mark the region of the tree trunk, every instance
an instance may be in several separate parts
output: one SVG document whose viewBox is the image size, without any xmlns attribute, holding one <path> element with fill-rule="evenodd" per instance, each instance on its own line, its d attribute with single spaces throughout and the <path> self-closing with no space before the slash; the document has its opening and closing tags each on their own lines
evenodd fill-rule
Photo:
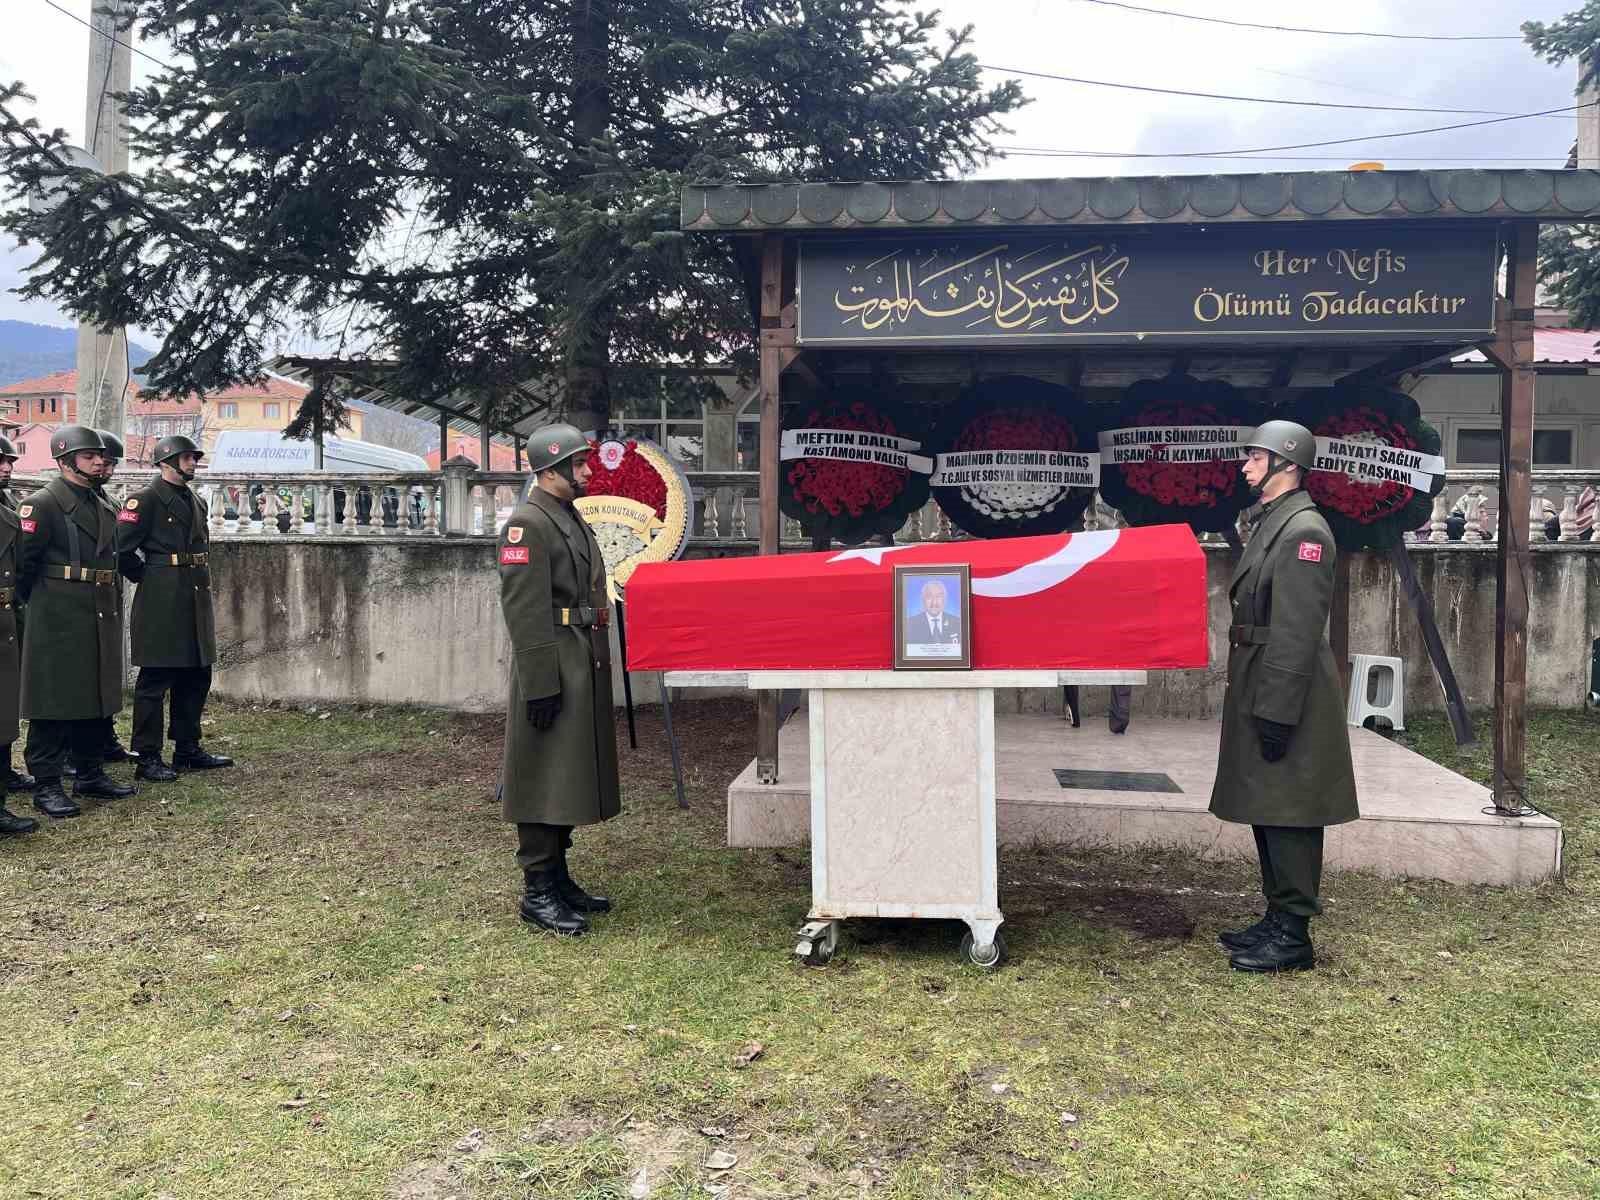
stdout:
<svg viewBox="0 0 1600 1200">
<path fill-rule="evenodd" d="M 570 421 L 585 433 L 604 428 L 609 420 L 609 327 L 598 311 L 606 306 L 596 294 L 604 264 L 580 257 L 569 273 L 567 288 L 568 318 L 572 323 L 565 375 L 567 407 Z M 598 188 L 592 144 L 607 133 L 611 117 L 611 97 L 609 87 L 610 35 L 612 0 L 579 0 L 573 11 L 573 76 L 572 91 L 573 177 L 590 194 Z"/>
</svg>

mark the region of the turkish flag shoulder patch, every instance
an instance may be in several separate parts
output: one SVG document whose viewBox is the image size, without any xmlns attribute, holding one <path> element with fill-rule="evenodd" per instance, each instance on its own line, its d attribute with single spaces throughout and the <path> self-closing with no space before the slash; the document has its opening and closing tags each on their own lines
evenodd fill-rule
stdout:
<svg viewBox="0 0 1600 1200">
<path fill-rule="evenodd" d="M 20 520 L 20 524 L 23 531 L 30 533 L 35 532 L 37 528 L 37 521 L 34 519 L 27 519 L 25 518 Z"/>
<path fill-rule="evenodd" d="M 499 560 L 501 565 L 529 564 L 530 560 L 530 548 L 525 546 L 508 546 L 501 546 Z"/>
<path fill-rule="evenodd" d="M 125 509 L 118 512 L 116 520 L 120 523 L 125 523 L 138 524 L 139 520 L 139 514 L 135 512 Z"/>
<path fill-rule="evenodd" d="M 1298 548 L 1298 558 L 1303 561 L 1318 562 L 1322 560 L 1323 547 L 1319 543 L 1308 541 L 1302 541 Z"/>
</svg>

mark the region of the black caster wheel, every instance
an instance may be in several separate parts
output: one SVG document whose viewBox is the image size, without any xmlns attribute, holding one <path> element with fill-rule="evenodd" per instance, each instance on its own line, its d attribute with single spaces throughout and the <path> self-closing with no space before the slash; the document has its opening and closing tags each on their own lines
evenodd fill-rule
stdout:
<svg viewBox="0 0 1600 1200">
<path fill-rule="evenodd" d="M 837 948 L 838 940 L 838 923 L 834 921 L 807 922 L 799 931 L 794 953 L 804 964 L 812 966 L 824 966 L 831 960 Z"/>
<path fill-rule="evenodd" d="M 997 931 L 993 942 L 986 946 L 979 946 L 975 943 L 970 929 L 963 937 L 959 954 L 974 966 L 986 971 L 998 971 L 1007 960 L 1007 953 L 1003 935 Z"/>
</svg>

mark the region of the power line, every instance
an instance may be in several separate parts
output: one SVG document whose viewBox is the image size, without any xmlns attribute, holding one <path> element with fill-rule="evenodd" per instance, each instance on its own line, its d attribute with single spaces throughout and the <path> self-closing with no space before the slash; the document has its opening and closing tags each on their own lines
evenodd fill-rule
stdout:
<svg viewBox="0 0 1600 1200">
<path fill-rule="evenodd" d="M 153 56 L 139 48 L 112 35 L 106 35 L 114 43 L 124 47 L 158 65 L 169 70 L 176 69 L 171 65 Z M 93 31 L 94 25 L 51 0 L 41 0 L 47 6 L 77 22 Z"/>
<path fill-rule="evenodd" d="M 1029 156 L 1150 159 L 1195 157 L 1199 158 L 1238 157 L 1288 150 L 1312 149 L 1330 146 L 1357 144 L 1371 141 L 1423 135 L 1485 126 L 1562 113 L 1572 113 L 1600 102 L 1590 102 L 1586 104 L 1416 130 L 1398 131 L 1314 142 L 1220 151 L 1164 153 L 1140 152 L 1122 153 L 1070 150 L 1029 151 Z"/>
<path fill-rule="evenodd" d="M 1410 163 L 1550 163 L 1563 157 L 1558 154 L 1520 157 L 1494 156 L 1385 156 L 1386 161 Z M 1310 162 L 1329 162 L 1350 163 L 1352 155 L 1285 155 L 1193 153 L 1156 156 L 1163 158 L 1199 158 L 1238 161 Z M 1084 152 L 1018 147 L 995 147 L 1005 158 L 1045 157 L 1114 158 L 1141 156 L 1107 152 Z"/>
<path fill-rule="evenodd" d="M 1074 77 L 1050 73 L 979 64 L 982 70 L 1076 84 L 1183 97 L 1312 108 L 1388 112 L 1428 113 L 1450 115 L 1482 115 L 1513 116 L 1500 110 L 1489 110 L 1411 106 L 1384 106 L 1257 97 L 1211 93 Z"/>
<path fill-rule="evenodd" d="M 1114 0 L 1079 0 L 1079 2 L 1096 4 L 1142 14 L 1163 16 L 1229 26 L 1288 33 L 1414 41 L 1467 42 L 1498 41 L 1523 41 L 1521 35 L 1425 35 L 1362 31 L 1334 30 L 1254 23 L 1134 5 Z"/>
</svg>

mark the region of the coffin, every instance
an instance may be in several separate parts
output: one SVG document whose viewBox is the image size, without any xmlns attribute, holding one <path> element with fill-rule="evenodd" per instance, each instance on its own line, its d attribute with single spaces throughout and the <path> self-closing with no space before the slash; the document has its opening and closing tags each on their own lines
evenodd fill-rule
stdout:
<svg viewBox="0 0 1600 1200">
<path fill-rule="evenodd" d="M 1208 665 L 1208 607 L 1204 553 L 1186 524 L 1020 538 L 856 549 L 831 552 L 641 564 L 631 578 L 625 603 L 628 669 L 646 671 L 891 669 L 893 662 L 895 564 L 969 564 L 973 591 L 970 633 L 973 669 L 1194 669 Z"/>
</svg>

